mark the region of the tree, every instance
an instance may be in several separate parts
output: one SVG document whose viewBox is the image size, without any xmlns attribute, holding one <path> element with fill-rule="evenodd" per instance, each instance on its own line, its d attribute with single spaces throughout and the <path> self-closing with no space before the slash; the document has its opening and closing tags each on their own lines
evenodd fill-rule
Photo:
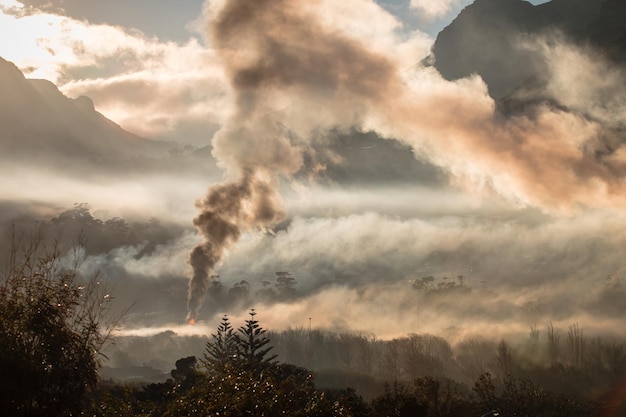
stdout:
<svg viewBox="0 0 626 417">
<path fill-rule="evenodd" d="M 111 298 L 97 276 L 87 280 L 81 278 L 77 272 L 80 261 L 80 250 L 73 251 L 73 259 L 68 263 L 66 258 L 62 258 L 60 250 L 56 244 L 49 250 L 44 247 L 43 235 L 38 235 L 27 244 L 19 244 L 14 236 L 7 271 L 0 279 L 0 407 L 7 416 L 72 415 L 80 410 L 82 398 L 88 388 L 96 385 L 100 363 L 99 352 L 117 321 L 110 317 Z"/>
<path fill-rule="evenodd" d="M 236 359 L 238 343 L 238 339 L 234 331 L 227 315 L 224 315 L 219 326 L 216 333 L 211 335 L 211 339 L 206 343 L 203 363 L 209 372 L 223 373 L 226 372 L 231 363 Z"/>
<path fill-rule="evenodd" d="M 496 357 L 498 370 L 501 378 L 505 378 L 507 376 L 512 374 L 513 370 L 513 354 L 511 349 L 507 343 L 502 339 L 497 347 L 497 353 Z"/>
<path fill-rule="evenodd" d="M 197 360 L 195 356 L 191 356 L 183 358 L 176 361 L 175 368 L 170 373 L 172 377 L 175 381 L 182 381 L 184 380 L 196 372 Z"/>
<path fill-rule="evenodd" d="M 240 282 L 236 283 L 229 289 L 228 294 L 228 298 L 230 303 L 240 302 L 247 299 L 249 295 L 250 287 L 249 282 L 245 280 L 241 280 Z"/>
<path fill-rule="evenodd" d="M 352 408 L 356 409 L 358 401 L 348 395 L 330 400 L 327 395 L 315 389 L 312 373 L 305 369 L 294 365 L 280 364 L 275 361 L 276 355 L 268 355 L 272 348 L 265 329 L 261 327 L 255 317 L 257 313 L 252 309 L 244 325 L 234 333 L 227 317 L 223 318 L 216 333 L 206 346 L 204 363 L 208 372 L 195 381 L 193 385 L 168 405 L 166 416 L 219 415 L 224 417 L 289 415 L 294 416 L 349 416 Z M 340 402 L 344 398 L 351 403 L 345 405 Z"/>
<path fill-rule="evenodd" d="M 398 417 L 426 417 L 428 410 L 427 405 L 419 402 L 417 398 L 402 384 L 395 382 L 392 389 L 387 383 L 385 386 L 385 391 L 383 395 L 376 398 L 372 401 L 372 408 L 375 416 Z"/>
<path fill-rule="evenodd" d="M 238 359 L 244 367 L 250 370 L 257 371 L 273 361 L 278 355 L 265 356 L 271 351 L 273 347 L 265 347 L 270 343 L 270 339 L 264 334 L 268 331 L 261 327 L 255 317 L 257 313 L 253 308 L 249 313 L 250 319 L 246 320 L 244 325 L 238 329 L 237 348 Z"/>
<path fill-rule="evenodd" d="M 419 403 L 426 405 L 428 411 L 427 417 L 456 417 L 466 415 L 475 415 L 474 411 L 475 406 L 465 393 L 468 388 L 449 379 L 439 379 L 428 376 L 424 376 L 413 381 L 412 386 L 416 397 Z"/>
<path fill-rule="evenodd" d="M 560 346 L 559 344 L 560 340 L 560 336 L 558 332 L 554 327 L 552 322 L 550 322 L 547 329 L 548 347 L 548 354 L 551 367 L 556 367 L 559 361 L 560 355 Z"/>
<path fill-rule="evenodd" d="M 479 406 L 484 410 L 496 409 L 498 403 L 496 393 L 496 386 L 491 374 L 487 373 L 482 373 L 474 383 L 474 385 L 472 389 L 477 397 Z"/>
<path fill-rule="evenodd" d="M 235 332 L 227 315 L 223 317 L 215 333 L 211 335 L 211 339 L 206 343 L 203 363 L 210 376 L 214 375 L 220 377 L 236 368 L 257 373 L 269 365 L 273 364 L 277 355 L 267 355 L 274 347 L 268 345 L 271 341 L 266 335 L 267 330 L 261 327 L 255 317 L 257 313 L 254 309 L 250 309 L 250 318 Z"/>
<path fill-rule="evenodd" d="M 261 283 L 261 289 L 257 290 L 255 294 L 259 300 L 271 302 L 276 298 L 276 293 L 272 287 L 272 283 L 264 279 Z"/>
<path fill-rule="evenodd" d="M 569 326 L 567 337 L 567 341 L 569 350 L 570 358 L 570 362 L 572 366 L 578 369 L 582 366 L 584 360 L 585 346 L 585 340 L 583 336 L 583 332 L 576 323 Z"/>
<path fill-rule="evenodd" d="M 278 292 L 278 296 L 282 299 L 288 299 L 292 298 L 296 295 L 296 291 L 295 286 L 297 282 L 289 272 L 279 271 L 281 272 L 276 272 L 276 282 L 275 286 Z"/>
<path fill-rule="evenodd" d="M 496 348 L 495 343 L 485 338 L 477 337 L 471 337 L 460 342 L 457 346 L 457 362 L 466 376 L 473 379 L 492 370 L 493 366 L 496 362 Z"/>
</svg>

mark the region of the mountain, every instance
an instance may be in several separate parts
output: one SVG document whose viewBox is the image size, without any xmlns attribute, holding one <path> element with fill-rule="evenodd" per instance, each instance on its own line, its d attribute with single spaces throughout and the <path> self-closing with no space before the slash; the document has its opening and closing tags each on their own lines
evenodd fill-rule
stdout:
<svg viewBox="0 0 626 417">
<path fill-rule="evenodd" d="M 90 162 L 115 160 L 133 157 L 161 154 L 172 146 L 143 138 L 128 132 L 95 110 L 93 102 L 87 97 L 71 99 L 63 95 L 54 84 L 46 80 L 26 79 L 20 70 L 12 63 L 0 58 L 0 139 L 1 157 L 13 160 L 39 161 L 43 163 L 59 162 L 64 163 L 82 161 Z"/>
<path fill-rule="evenodd" d="M 188 178 L 221 178 L 222 172 L 211 154 L 212 146 L 197 148 L 146 139 L 128 132 L 95 110 L 93 102 L 87 97 L 69 98 L 63 95 L 53 83 L 45 80 L 27 79 L 14 64 L 0 57 L 0 166 L 8 167 L 7 161 L 22 168 L 33 166 L 51 168 L 54 173 L 67 173 L 73 176 L 99 175 L 128 177 L 135 175 L 154 174 L 163 175 L 167 172 L 174 177 L 184 175 Z M 421 184 L 430 185 L 447 182 L 443 172 L 426 161 L 418 160 L 410 149 L 393 140 L 381 140 L 372 133 L 354 132 L 333 135 L 333 140 L 312 143 L 312 147 L 326 170 L 318 174 L 319 180 L 332 184 L 357 185 L 366 182 L 382 182 L 404 184 L 417 181 Z M 307 179 L 319 161 L 306 155 L 305 165 L 298 176 Z"/>
<path fill-rule="evenodd" d="M 573 43 L 594 47 L 610 60 L 623 64 L 626 60 L 626 3 L 622 0 L 555 0 L 536 6 L 522 0 L 477 0 L 462 11 L 452 23 L 440 32 L 433 46 L 434 66 L 447 80 L 453 80 L 477 73 L 486 81 L 491 96 L 497 99 L 504 97 L 525 82 L 541 76 L 545 68 L 540 56 L 521 41 L 539 35 L 558 33 Z"/>
<path fill-rule="evenodd" d="M 599 18 L 589 25 L 588 30 L 591 41 L 602 48 L 608 56 L 621 63 L 626 63 L 626 3 L 622 0 L 607 0 L 602 5 Z"/>
</svg>

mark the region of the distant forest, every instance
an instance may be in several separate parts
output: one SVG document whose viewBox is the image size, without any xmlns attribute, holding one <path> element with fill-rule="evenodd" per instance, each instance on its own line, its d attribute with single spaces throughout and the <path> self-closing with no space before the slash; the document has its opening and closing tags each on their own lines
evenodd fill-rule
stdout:
<svg viewBox="0 0 626 417">
<path fill-rule="evenodd" d="M 151 336 L 115 336 L 111 332 L 119 322 L 118 308 L 114 308 L 107 286 L 97 275 L 91 278 L 77 273 L 76 267 L 85 253 L 75 252 L 77 265 L 57 246 L 46 247 L 42 234 L 39 241 L 14 239 L 0 287 L 0 408 L 13 416 L 183 416 L 187 415 L 256 416 L 488 416 L 584 416 L 623 415 L 626 395 L 626 353 L 624 339 L 588 333 L 576 322 L 559 328 L 548 321 L 530 325 L 526 335 L 507 339 L 498 334 L 458 337 L 454 340 L 426 333 L 417 333 L 382 341 L 373 334 L 302 327 L 273 332 L 263 328 L 254 309 L 243 323 L 232 323 L 227 315 L 212 333 L 204 336 L 181 336 L 171 330 Z M 207 296 L 214 309 L 257 302 L 261 305 L 298 300 L 297 282 L 290 272 L 278 271 L 272 281 L 251 282 L 240 281 L 227 288 L 214 276 Z M 93 218 L 85 206 L 80 205 L 41 225 L 39 229 L 61 227 L 66 223 L 87 225 L 89 233 L 102 233 L 95 242 L 102 245 L 110 231 L 113 242 L 123 236 L 132 243 L 147 235 L 164 235 L 163 241 L 180 231 L 154 222 L 131 225 L 118 218 L 105 223 Z M 470 294 L 473 290 L 462 275 L 455 278 L 424 276 L 406 284 L 424 310 L 450 295 Z M 623 287 L 617 278 L 607 277 L 600 294 L 606 305 L 622 305 Z M 101 251 L 86 242 L 87 251 Z"/>
<path fill-rule="evenodd" d="M 626 374 L 626 352 L 623 339 L 586 334 L 584 329 L 575 322 L 561 329 L 549 322 L 542 325 L 531 324 L 525 337 L 504 339 L 497 335 L 469 336 L 453 343 L 442 337 L 424 333 L 411 334 L 389 340 L 380 340 L 373 334 L 346 331 L 342 332 L 303 327 L 265 333 L 268 345 L 278 363 L 291 364 L 311 372 L 318 392 L 331 392 L 343 401 L 351 402 L 358 398 L 360 411 L 351 410 L 347 415 L 386 416 L 481 416 L 493 410 L 501 415 L 564 416 L 594 416 L 617 410 L 626 405 L 623 400 L 626 393 L 622 383 Z M 158 356 L 158 352 L 202 352 L 218 337 L 179 337 L 172 331 L 150 337 L 129 337 L 118 340 L 114 359 L 121 360 L 117 365 L 129 364 L 149 355 Z M 240 281 L 227 290 L 222 286 L 218 277 L 214 277 L 209 293 L 210 302 L 225 306 L 259 299 L 266 302 L 286 301 L 297 297 L 296 282 L 290 272 L 276 272 L 275 282 L 263 281 L 254 292 L 249 281 Z M 425 308 L 440 297 L 472 292 L 462 275 L 455 278 L 426 276 L 412 281 L 411 286 Z M 619 294 L 622 289 L 618 280 L 609 277 L 604 284 L 606 297 Z M 134 387 L 139 393 L 156 385 Z M 164 386 L 177 383 L 170 379 Z M 187 361 L 196 361 L 196 356 L 191 356 Z"/>
<path fill-rule="evenodd" d="M 574 323 L 566 329 L 557 329 L 549 323 L 544 329 L 531 325 L 526 339 L 513 341 L 491 339 L 487 336 L 469 338 L 453 346 L 443 338 L 427 334 L 413 334 L 390 340 L 377 340 L 374 335 L 300 328 L 277 332 L 267 332 L 256 319 L 256 312 L 252 310 L 249 319 L 238 329 L 233 328 L 227 315 L 218 328 L 209 338 L 180 338 L 172 334 L 121 341 L 120 349 L 148 349 L 167 340 L 182 354 L 180 342 L 187 339 L 186 347 L 203 345 L 202 354 L 178 359 L 166 382 L 122 384 L 111 379 L 101 384 L 94 393 L 96 401 L 109 401 L 109 407 L 116 407 L 139 403 L 151 410 L 148 415 L 192 415 L 183 413 L 193 404 L 209 412 L 219 405 L 211 404 L 216 389 L 230 401 L 256 401 L 223 390 L 245 391 L 252 382 L 247 380 L 239 386 L 230 379 L 242 374 L 241 364 L 220 368 L 230 382 L 224 386 L 224 375 L 216 383 L 212 376 L 218 363 L 234 361 L 246 352 L 255 354 L 257 366 L 267 366 L 282 375 L 274 388 L 287 384 L 290 393 L 265 393 L 288 407 L 295 407 L 285 415 L 406 416 L 587 416 L 618 415 L 624 404 L 623 382 L 626 371 L 626 357 L 623 342 L 586 336 L 583 329 Z M 302 388 L 310 400 L 291 398 Z M 230 337 L 248 347 L 228 347 Z M 270 409 L 249 415 L 274 415 Z M 266 384 L 262 371 L 257 377 L 260 384 Z M 218 415 L 238 415 L 232 410 Z M 168 393 L 167 401 L 157 393 Z M 308 403 L 314 397 L 317 404 Z"/>
</svg>

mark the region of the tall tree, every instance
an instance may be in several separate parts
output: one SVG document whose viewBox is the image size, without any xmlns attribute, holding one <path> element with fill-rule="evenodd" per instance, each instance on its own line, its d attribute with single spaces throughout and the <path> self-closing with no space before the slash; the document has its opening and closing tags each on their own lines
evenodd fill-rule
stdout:
<svg viewBox="0 0 626 417">
<path fill-rule="evenodd" d="M 265 366 L 272 363 L 278 355 L 267 355 L 274 348 L 271 346 L 267 346 L 271 341 L 266 335 L 267 330 L 261 327 L 255 317 L 257 313 L 254 309 L 250 309 L 250 319 L 246 320 L 244 325 L 238 329 L 237 351 L 239 360 L 242 362 L 243 366 L 250 370 L 260 370 Z"/>
<path fill-rule="evenodd" d="M 270 340 L 256 319 L 256 313 L 253 308 L 244 325 L 234 333 L 227 317 L 223 319 L 205 350 L 205 362 L 208 372 L 189 389 L 181 393 L 176 400 L 169 403 L 165 416 L 176 416 L 217 415 L 225 417 L 253 416 L 268 417 L 283 415 L 298 417 L 355 416 L 352 410 L 364 405 L 354 396 L 347 395 L 335 398 L 315 389 L 313 375 L 307 369 L 287 364 L 280 364 L 275 361 L 276 355 L 268 355 L 272 347 L 268 345 Z M 232 355 L 234 344 L 236 354 Z"/>
<path fill-rule="evenodd" d="M 236 359 L 238 354 L 238 338 L 233 328 L 227 315 L 224 315 L 217 329 L 217 332 L 211 335 L 211 339 L 205 344 L 204 360 L 204 364 L 210 373 L 225 373 Z"/>
</svg>

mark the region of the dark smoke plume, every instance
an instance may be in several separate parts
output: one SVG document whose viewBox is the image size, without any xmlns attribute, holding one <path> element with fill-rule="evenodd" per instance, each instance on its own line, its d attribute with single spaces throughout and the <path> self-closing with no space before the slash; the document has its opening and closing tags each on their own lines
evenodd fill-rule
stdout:
<svg viewBox="0 0 626 417">
<path fill-rule="evenodd" d="M 551 69 L 550 84 L 555 91 L 569 94 L 572 105 L 561 107 L 539 106 L 535 111 L 506 118 L 495 112 L 495 104 L 480 76 L 473 76 L 453 82 L 446 81 L 432 68 L 417 67 L 410 75 L 402 71 L 393 51 L 380 51 L 323 20 L 323 10 L 332 3 L 316 0 L 213 0 L 208 3 L 208 34 L 229 79 L 235 107 L 229 120 L 213 138 L 213 153 L 234 181 L 214 187 L 199 205 L 201 213 L 194 222 L 206 240 L 189 258 L 195 272 L 190 287 L 190 317 L 195 317 L 211 272 L 226 250 L 234 244 L 243 230 L 271 225 L 281 217 L 281 203 L 276 190 L 281 177 L 289 177 L 303 166 L 303 153 L 311 154 L 310 138 L 333 129 L 339 131 L 354 128 L 376 132 L 382 137 L 395 138 L 447 171 L 455 185 L 475 191 L 495 192 L 514 205 L 536 207 L 549 212 L 569 212 L 580 207 L 625 207 L 626 167 L 624 145 L 618 142 L 619 152 L 607 152 L 603 143 L 601 122 L 586 116 L 582 109 L 599 100 L 592 82 L 576 72 L 577 68 L 601 68 L 576 49 L 559 43 L 556 48 L 546 45 L 543 57 Z M 580 80 L 590 91 L 572 95 L 570 79 Z M 623 83 L 612 82 L 610 90 L 623 99 Z M 624 110 L 620 103 L 616 114 Z"/>
<path fill-rule="evenodd" d="M 261 228 L 274 222 L 281 218 L 282 214 L 277 200 L 272 189 L 252 171 L 243 175 L 239 181 L 219 184 L 210 188 L 207 195 L 196 203 L 200 213 L 193 221 L 199 232 L 206 240 L 194 248 L 189 255 L 188 261 L 194 271 L 189 285 L 188 308 L 188 315 L 187 320 L 191 321 L 195 319 L 204 299 L 209 284 L 211 273 L 227 249 L 237 241 L 242 231 L 254 226 Z"/>
<path fill-rule="evenodd" d="M 282 216 L 280 199 L 275 190 L 280 176 L 293 174 L 303 165 L 302 145 L 295 144 L 294 137 L 308 137 L 305 117 L 287 128 L 274 113 L 280 99 L 287 96 L 290 101 L 319 102 L 318 117 L 326 110 L 325 125 L 340 125 L 347 109 L 363 106 L 356 99 L 378 98 L 388 83 L 393 65 L 347 38 L 327 33 L 306 13 L 301 0 L 236 0 L 225 3 L 215 16 L 210 16 L 207 31 L 222 60 L 235 96 L 235 108 L 229 121 L 213 138 L 214 156 L 222 162 L 237 180 L 214 186 L 198 205 L 200 212 L 193 222 L 206 241 L 193 249 L 188 259 L 193 271 L 189 289 L 188 320 L 195 319 L 209 284 L 210 276 L 225 251 L 237 241 L 242 231 L 256 227 L 264 228 L 280 220 Z M 340 106 L 328 106 L 335 96 Z M 308 107 L 301 104 L 293 108 L 301 109 Z M 352 106 L 344 107 L 347 100 Z M 318 126 L 309 126 L 310 131 Z"/>
</svg>

